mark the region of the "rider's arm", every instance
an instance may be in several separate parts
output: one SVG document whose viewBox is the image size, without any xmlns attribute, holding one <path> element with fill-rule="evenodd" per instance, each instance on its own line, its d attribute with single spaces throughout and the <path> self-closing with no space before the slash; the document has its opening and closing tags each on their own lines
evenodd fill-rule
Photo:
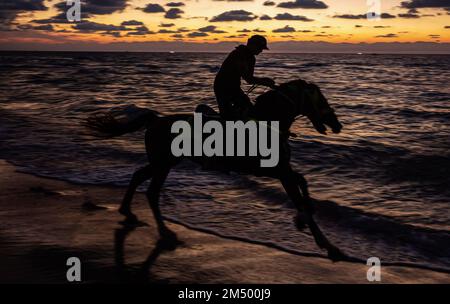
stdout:
<svg viewBox="0 0 450 304">
<path fill-rule="evenodd" d="M 250 64 L 242 61 L 241 66 L 243 72 L 242 74 L 242 78 L 249 84 L 255 85 L 254 84 L 266 86 L 273 86 L 274 83 L 272 79 L 268 78 L 264 78 L 256 77 L 254 75 L 254 64 Z"/>
</svg>

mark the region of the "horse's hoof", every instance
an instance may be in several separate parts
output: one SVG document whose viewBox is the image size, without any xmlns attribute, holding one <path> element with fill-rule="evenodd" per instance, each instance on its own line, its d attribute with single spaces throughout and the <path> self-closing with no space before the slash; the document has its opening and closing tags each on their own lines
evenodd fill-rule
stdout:
<svg viewBox="0 0 450 304">
<path fill-rule="evenodd" d="M 118 210 L 118 212 L 122 215 L 126 216 L 127 217 L 131 215 L 133 215 L 133 213 L 132 213 L 130 208 L 128 207 L 121 206 Z"/>
<path fill-rule="evenodd" d="M 299 213 L 294 217 L 294 221 L 296 228 L 300 231 L 301 231 L 305 229 L 307 225 L 307 221 L 304 215 L 300 213 Z"/>
<path fill-rule="evenodd" d="M 161 237 L 159 241 L 158 240 L 158 245 L 167 250 L 174 250 L 178 245 L 182 244 L 182 242 L 178 240 L 176 233 L 168 229 L 166 229 L 160 233 Z"/>
<path fill-rule="evenodd" d="M 328 258 L 334 262 L 343 261 L 347 259 L 347 256 L 338 248 L 334 246 L 330 246 L 332 247 L 328 248 Z"/>
</svg>

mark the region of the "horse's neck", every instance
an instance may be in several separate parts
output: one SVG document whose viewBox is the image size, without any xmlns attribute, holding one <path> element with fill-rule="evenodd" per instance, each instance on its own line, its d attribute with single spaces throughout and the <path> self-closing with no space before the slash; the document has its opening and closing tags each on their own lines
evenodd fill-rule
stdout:
<svg viewBox="0 0 450 304">
<path fill-rule="evenodd" d="M 269 96 L 263 98 L 267 99 L 258 101 L 255 105 L 254 110 L 251 114 L 252 118 L 261 121 L 279 121 L 280 127 L 280 131 L 284 133 L 289 131 L 291 126 L 294 121 L 291 108 L 286 100 L 280 95 L 272 91 Z"/>
</svg>

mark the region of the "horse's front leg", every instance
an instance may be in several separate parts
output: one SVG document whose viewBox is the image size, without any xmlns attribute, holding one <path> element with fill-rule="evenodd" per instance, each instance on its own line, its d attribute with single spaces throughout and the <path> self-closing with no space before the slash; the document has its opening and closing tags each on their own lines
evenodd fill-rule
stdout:
<svg viewBox="0 0 450 304">
<path fill-rule="evenodd" d="M 316 223 L 314 219 L 311 211 L 308 207 L 308 203 L 302 196 L 299 189 L 297 177 L 292 172 L 281 179 L 282 184 L 284 188 L 288 195 L 295 205 L 301 217 L 309 227 L 312 234 L 314 238 L 316 243 L 319 247 L 327 250 L 329 258 L 335 261 L 344 259 L 345 255 L 336 247 L 332 244 L 329 241 L 322 232 Z"/>
<path fill-rule="evenodd" d="M 121 205 L 119 209 L 119 213 L 125 216 L 126 218 L 125 222 L 131 224 L 138 222 L 137 216 L 132 213 L 131 208 L 131 203 L 135 192 L 138 186 L 147 180 L 151 178 L 152 174 L 152 168 L 148 165 L 136 171 L 133 175 L 125 195 L 122 201 Z"/>
<path fill-rule="evenodd" d="M 315 211 L 314 205 L 309 194 L 308 184 L 304 176 L 301 174 L 297 172 L 292 171 L 291 175 L 292 174 L 297 182 L 297 183 L 301 190 L 303 197 L 304 206 L 314 215 Z"/>
</svg>

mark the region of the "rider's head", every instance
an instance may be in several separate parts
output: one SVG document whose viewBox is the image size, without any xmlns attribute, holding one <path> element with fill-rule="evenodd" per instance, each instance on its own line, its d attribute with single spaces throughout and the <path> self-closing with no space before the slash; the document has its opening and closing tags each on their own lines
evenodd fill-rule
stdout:
<svg viewBox="0 0 450 304">
<path fill-rule="evenodd" d="M 253 54 L 257 55 L 261 53 L 264 49 L 268 50 L 266 38 L 260 35 L 255 35 L 251 37 L 250 37 L 247 42 L 247 47 L 251 50 Z"/>
</svg>

